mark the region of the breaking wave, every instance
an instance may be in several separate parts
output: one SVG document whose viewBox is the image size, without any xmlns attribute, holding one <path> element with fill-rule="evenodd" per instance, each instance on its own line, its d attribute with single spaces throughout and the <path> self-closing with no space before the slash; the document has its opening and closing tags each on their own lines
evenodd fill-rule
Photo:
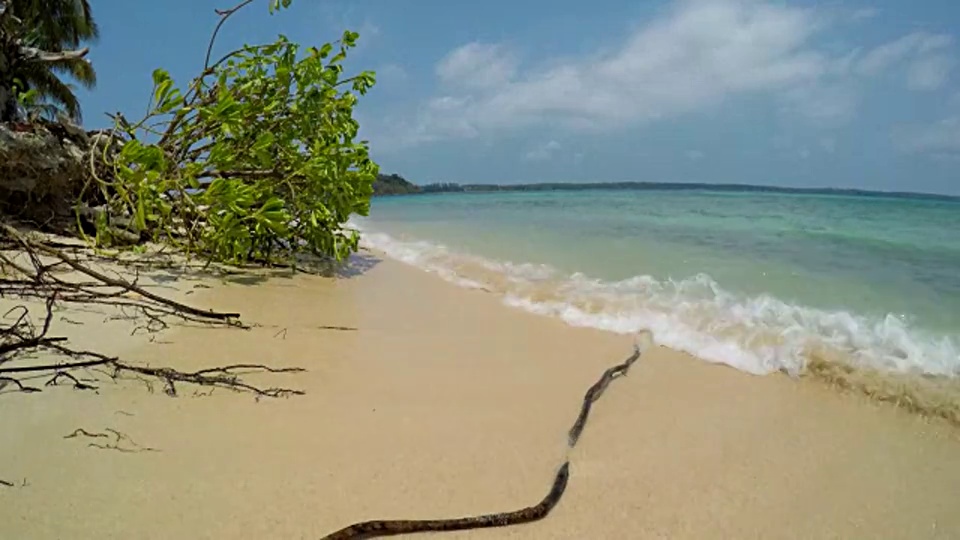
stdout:
<svg viewBox="0 0 960 540">
<path fill-rule="evenodd" d="M 708 362 L 723 364 L 757 376 L 781 371 L 792 376 L 810 376 L 840 388 L 858 391 L 874 399 L 893 403 L 919 414 L 941 417 L 960 427 L 960 348 L 955 336 L 939 335 L 914 326 L 900 316 L 871 317 L 844 311 L 831 311 L 785 302 L 770 295 L 748 296 L 729 292 L 704 273 L 682 280 L 659 280 L 646 274 L 619 281 L 602 281 L 577 272 L 568 276 L 547 265 L 497 261 L 458 251 L 437 243 L 396 238 L 382 232 L 364 231 L 362 245 L 397 260 L 435 274 L 459 286 L 496 293 L 505 304 L 537 314 L 558 318 L 573 326 L 589 327 L 624 334 L 650 329 L 658 343 L 688 353 Z"/>
</svg>

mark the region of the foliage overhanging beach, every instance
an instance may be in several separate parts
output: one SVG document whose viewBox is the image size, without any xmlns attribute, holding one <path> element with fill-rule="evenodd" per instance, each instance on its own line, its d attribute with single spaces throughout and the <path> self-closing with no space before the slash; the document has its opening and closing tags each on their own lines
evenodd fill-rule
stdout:
<svg viewBox="0 0 960 540">
<path fill-rule="evenodd" d="M 189 373 L 132 365 L 99 352 L 70 349 L 63 338 L 50 336 L 54 310 L 61 304 L 107 304 L 137 311 L 148 320 L 147 330 L 166 329 L 169 316 L 192 322 L 241 326 L 238 314 L 205 310 L 172 300 L 138 286 L 136 278 L 112 277 L 81 258 L 117 263 L 125 253 L 141 254 L 150 249 L 173 250 L 181 262 L 199 258 L 206 264 L 252 264 L 297 267 L 297 257 L 306 253 L 317 261 L 340 262 L 357 249 L 358 234 L 343 227 L 351 214 L 366 214 L 377 167 L 369 158 L 367 142 L 354 142 L 358 127 L 351 113 L 356 100 L 375 83 L 371 72 L 345 78 L 341 64 L 359 36 L 347 30 L 339 41 L 305 51 L 281 36 L 272 44 L 246 46 L 211 59 L 219 29 L 234 14 L 253 2 L 246 0 L 229 9 L 216 11 L 219 21 L 211 36 L 202 71 L 181 91 L 162 68 L 153 71 L 153 88 L 148 115 L 133 123 L 117 112 L 112 129 L 86 132 L 72 123 L 81 119 L 78 101 L 60 77 L 65 74 L 92 85 L 96 75 L 80 44 L 99 35 L 88 1 L 62 0 L 52 9 L 33 1 L 0 2 L 0 91 L 2 131 L 0 135 L 0 210 L 5 218 L 44 232 L 83 239 L 82 244 L 64 247 L 53 241 L 29 236 L 8 222 L 2 225 L 3 296 L 43 298 L 45 309 L 39 326 L 23 304 L 10 309 L 15 321 L 2 329 L 2 381 L 26 393 L 40 390 L 17 379 L 17 374 L 52 373 L 48 386 L 69 378 L 77 389 L 95 389 L 70 374 L 73 369 L 106 368 L 114 379 L 125 372 L 162 380 L 169 395 L 177 395 L 176 382 L 249 391 L 261 396 L 276 397 L 299 393 L 288 389 L 261 389 L 243 382 L 236 372 L 242 369 L 274 371 L 265 365 L 227 365 Z M 73 358 L 73 362 L 24 363 L 22 356 L 39 349 Z M 270 0 L 269 12 L 287 8 L 290 0 Z M 70 281 L 63 270 L 94 281 Z"/>
</svg>

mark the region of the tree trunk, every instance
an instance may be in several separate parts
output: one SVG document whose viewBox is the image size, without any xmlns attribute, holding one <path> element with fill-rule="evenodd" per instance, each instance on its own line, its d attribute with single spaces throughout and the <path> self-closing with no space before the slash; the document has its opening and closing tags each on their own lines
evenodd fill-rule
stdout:
<svg viewBox="0 0 960 540">
<path fill-rule="evenodd" d="M 0 122 L 15 122 L 21 120 L 20 112 L 16 97 L 11 86 L 4 81 L 0 81 Z"/>
<path fill-rule="evenodd" d="M 12 122 L 20 120 L 20 113 L 17 98 L 13 88 L 13 82 L 12 78 L 13 68 L 13 54 L 11 48 L 15 46 L 12 40 L 4 34 L 3 26 L 0 26 L 0 122 Z M 5 1 L 0 0 L 0 10 L 4 8 Z M 1 21 L 4 13 L 0 11 L 0 19 Z"/>
</svg>

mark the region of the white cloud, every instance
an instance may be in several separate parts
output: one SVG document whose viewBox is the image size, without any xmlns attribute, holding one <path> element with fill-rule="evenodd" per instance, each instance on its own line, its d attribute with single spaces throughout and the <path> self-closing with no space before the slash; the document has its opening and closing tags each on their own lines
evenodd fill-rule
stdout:
<svg viewBox="0 0 960 540">
<path fill-rule="evenodd" d="M 689 114 L 720 103 L 734 96 L 763 95 L 775 97 L 783 111 L 825 126 L 847 122 L 855 114 L 864 77 L 879 74 L 897 65 L 908 67 L 907 81 L 911 88 L 926 89 L 943 85 L 952 66 L 945 50 L 953 41 L 949 36 L 917 31 L 863 53 L 857 47 L 832 56 L 814 45 L 814 38 L 836 19 L 813 9 L 757 0 L 678 0 L 618 42 L 579 57 L 549 58 L 532 66 L 519 63 L 518 55 L 505 45 L 473 42 L 451 51 L 435 67 L 443 94 L 427 100 L 410 119 L 395 128 L 404 145 L 433 140 L 468 137 L 533 126 L 584 131 L 609 131 Z M 859 18 L 866 18 L 874 12 L 864 11 Z"/>
<path fill-rule="evenodd" d="M 705 153 L 699 150 L 692 149 L 685 151 L 685 156 L 690 160 L 695 161 L 699 161 L 705 157 Z"/>
<path fill-rule="evenodd" d="M 851 84 L 815 82 L 785 91 L 782 97 L 785 110 L 798 113 L 807 120 L 823 125 L 830 125 L 844 122 L 852 117 L 856 108 L 859 97 Z"/>
<path fill-rule="evenodd" d="M 544 143 L 529 151 L 524 155 L 524 159 L 531 161 L 546 161 L 553 157 L 554 153 L 561 148 L 561 144 L 554 140 Z"/>
<path fill-rule="evenodd" d="M 906 86 L 912 90 L 934 90 L 944 85 L 954 64 L 953 58 L 943 51 L 953 44 L 953 38 L 945 34 L 933 34 L 919 30 L 872 49 L 856 62 L 855 71 L 860 75 L 873 76 L 892 68 L 900 63 L 906 63 Z"/>
<path fill-rule="evenodd" d="M 954 58 L 946 55 L 932 55 L 915 61 L 908 68 L 907 77 L 907 87 L 913 90 L 936 90 L 943 86 L 955 64 Z"/>
<path fill-rule="evenodd" d="M 380 26 L 373 22 L 369 20 L 364 20 L 357 31 L 360 35 L 362 39 L 365 35 L 369 39 L 379 35 L 381 32 Z"/>
<path fill-rule="evenodd" d="M 893 138 L 896 145 L 902 150 L 909 153 L 952 154 L 960 153 L 960 116 L 953 116 L 932 124 L 904 126 L 894 131 Z"/>
<path fill-rule="evenodd" d="M 436 73 L 439 79 L 447 85 L 480 88 L 491 88 L 508 82 L 515 74 L 517 63 L 513 56 L 503 46 L 473 42 L 453 50 L 438 63 Z"/>
<path fill-rule="evenodd" d="M 819 24 L 813 14 L 805 9 L 774 6 L 747 0 L 697 0 L 680 2 L 647 25 L 635 31 L 610 52 L 530 66 L 521 73 L 515 55 L 501 45 L 472 43 L 456 49 L 442 59 L 436 69 L 439 80 L 455 93 L 428 101 L 412 125 L 402 130 L 408 137 L 411 130 L 435 139 L 545 123 L 583 130 L 604 130 L 683 114 L 719 102 L 730 95 L 783 89 L 818 78 L 827 67 L 824 56 L 804 46 Z M 459 107 L 447 107 L 451 99 L 458 99 Z"/>
<path fill-rule="evenodd" d="M 864 75 L 874 75 L 880 73 L 894 64 L 903 60 L 909 56 L 919 52 L 923 53 L 948 46 L 951 41 L 949 36 L 924 32 L 920 31 L 911 33 L 895 40 L 875 47 L 860 59 L 857 66 L 857 71 Z"/>
<path fill-rule="evenodd" d="M 392 64 L 387 64 L 375 70 L 378 86 L 391 86 L 405 81 L 408 79 L 408 75 L 405 69 L 399 65 L 390 63 Z"/>
</svg>

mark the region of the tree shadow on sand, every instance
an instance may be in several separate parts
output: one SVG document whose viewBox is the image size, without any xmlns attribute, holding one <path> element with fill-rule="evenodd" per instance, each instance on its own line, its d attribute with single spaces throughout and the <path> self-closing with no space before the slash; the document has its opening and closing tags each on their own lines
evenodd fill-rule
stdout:
<svg viewBox="0 0 960 540">
<path fill-rule="evenodd" d="M 186 261 L 167 256 L 145 256 L 132 260 L 111 260 L 112 263 L 130 267 L 143 272 L 143 276 L 154 282 L 154 287 L 164 287 L 175 288 L 172 284 L 179 281 L 198 281 L 215 277 L 229 284 L 252 286 L 276 279 L 289 279 L 298 274 L 316 275 L 329 278 L 353 278 L 364 274 L 380 263 L 381 259 L 368 253 L 355 252 L 347 260 L 338 262 L 331 259 L 323 259 L 310 255 L 297 255 L 295 267 L 281 267 L 209 265 L 202 261 Z"/>
</svg>

